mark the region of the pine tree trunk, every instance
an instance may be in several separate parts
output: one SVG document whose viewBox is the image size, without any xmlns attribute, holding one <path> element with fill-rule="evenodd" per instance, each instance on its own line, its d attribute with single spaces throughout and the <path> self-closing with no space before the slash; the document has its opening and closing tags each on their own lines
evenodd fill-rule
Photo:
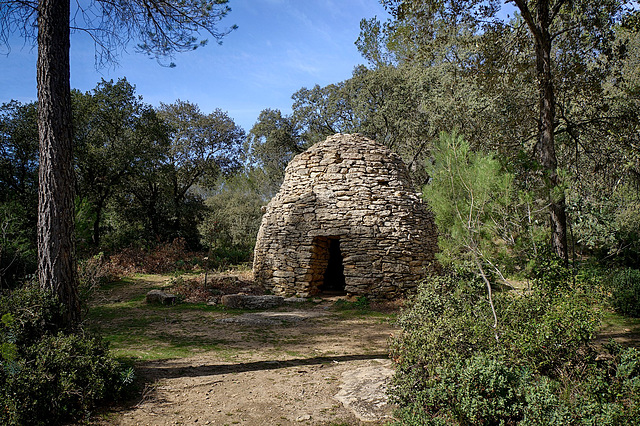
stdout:
<svg viewBox="0 0 640 426">
<path fill-rule="evenodd" d="M 551 68 L 552 39 L 549 30 L 551 24 L 547 1 L 539 1 L 537 11 L 539 28 L 535 46 L 536 52 L 536 66 L 539 88 L 539 136 L 537 146 L 537 153 L 543 169 L 546 187 L 548 192 L 551 232 L 551 242 L 552 248 L 557 255 L 566 262 L 568 262 L 568 256 L 566 228 L 565 195 L 560 185 L 560 181 L 557 170 L 557 161 L 554 138 L 555 122 L 555 100 Z"/>
<path fill-rule="evenodd" d="M 38 279 L 41 287 L 51 290 L 67 308 L 62 326 L 72 327 L 80 321 L 80 312 L 74 241 L 74 177 L 72 163 L 72 141 L 69 52 L 70 48 L 70 0 L 40 0 L 38 8 L 38 49 L 37 72 L 39 141 L 40 146 L 38 228 Z"/>
</svg>

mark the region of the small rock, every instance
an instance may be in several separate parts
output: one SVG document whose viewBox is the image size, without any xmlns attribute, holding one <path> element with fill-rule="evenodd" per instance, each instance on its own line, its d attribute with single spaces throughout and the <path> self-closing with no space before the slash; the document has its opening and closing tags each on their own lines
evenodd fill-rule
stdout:
<svg viewBox="0 0 640 426">
<path fill-rule="evenodd" d="M 306 298 L 298 297 L 288 297 L 290 298 L 285 298 L 284 301 L 286 303 L 299 303 L 306 302 L 307 300 Z"/>
<path fill-rule="evenodd" d="M 165 292 L 161 290 L 152 290 L 147 293 L 146 298 L 146 303 L 151 304 L 171 305 L 175 304 L 176 296 L 172 294 Z"/>
<path fill-rule="evenodd" d="M 311 416 L 307 414 L 308 415 L 303 415 L 296 418 L 296 420 L 297 422 L 301 422 L 311 420 Z"/>
</svg>

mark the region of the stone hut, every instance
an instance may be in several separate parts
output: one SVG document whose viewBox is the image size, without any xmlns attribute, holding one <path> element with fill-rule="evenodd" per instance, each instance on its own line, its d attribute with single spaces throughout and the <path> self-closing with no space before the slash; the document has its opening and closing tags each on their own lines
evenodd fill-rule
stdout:
<svg viewBox="0 0 640 426">
<path fill-rule="evenodd" d="M 265 208 L 255 248 L 253 269 L 255 281 L 277 294 L 306 297 L 319 294 L 365 295 L 372 299 L 392 299 L 414 288 L 432 262 L 437 248 L 436 228 L 431 214 L 412 185 L 406 166 L 398 156 L 379 144 L 358 134 L 336 134 L 295 157 L 286 168 L 285 177 L 279 192 Z"/>
</svg>

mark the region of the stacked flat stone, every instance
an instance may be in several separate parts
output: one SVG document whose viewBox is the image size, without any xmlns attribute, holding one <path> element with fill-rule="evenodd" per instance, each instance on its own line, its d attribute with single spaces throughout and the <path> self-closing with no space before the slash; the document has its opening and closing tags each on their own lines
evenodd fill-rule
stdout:
<svg viewBox="0 0 640 426">
<path fill-rule="evenodd" d="M 415 288 L 433 262 L 437 247 L 437 234 L 432 215 L 413 186 L 406 167 L 400 158 L 385 147 L 359 134 L 336 134 L 295 157 L 288 166 L 279 192 L 266 207 L 256 242 L 253 269 L 255 281 L 278 295 L 306 297 L 317 294 L 322 284 L 329 257 L 329 241 L 338 238 L 344 267 L 345 291 L 351 295 L 364 295 L 372 299 L 394 299 Z"/>
</svg>

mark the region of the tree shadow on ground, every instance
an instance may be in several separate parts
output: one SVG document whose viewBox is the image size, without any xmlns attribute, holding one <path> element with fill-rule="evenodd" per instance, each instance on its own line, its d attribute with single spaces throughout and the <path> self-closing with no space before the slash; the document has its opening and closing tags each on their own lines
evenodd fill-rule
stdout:
<svg viewBox="0 0 640 426">
<path fill-rule="evenodd" d="M 167 360 L 157 361 L 153 361 L 138 365 L 136 371 L 146 384 L 147 383 L 163 379 L 172 379 L 179 378 L 213 376 L 234 373 L 250 372 L 281 369 L 284 368 L 316 365 L 365 360 L 382 359 L 388 358 L 388 354 L 384 352 L 371 354 L 332 356 L 321 356 L 309 358 L 299 358 L 279 361 L 275 360 L 237 363 L 231 364 L 223 364 L 201 365 L 196 366 L 190 365 L 167 365 Z"/>
</svg>

